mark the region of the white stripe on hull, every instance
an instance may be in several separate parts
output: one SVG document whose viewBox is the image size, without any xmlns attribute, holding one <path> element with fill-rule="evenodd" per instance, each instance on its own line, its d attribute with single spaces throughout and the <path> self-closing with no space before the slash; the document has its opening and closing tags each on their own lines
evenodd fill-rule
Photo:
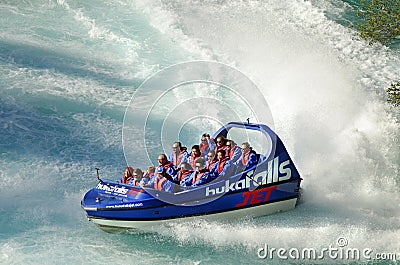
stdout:
<svg viewBox="0 0 400 265">
<path fill-rule="evenodd" d="M 108 232 L 116 232 L 121 230 L 132 229 L 139 229 L 148 228 L 154 226 L 158 226 L 164 224 L 172 223 L 176 223 L 180 221 L 189 221 L 201 218 L 207 220 L 213 221 L 218 220 L 227 220 L 246 217 L 255 217 L 267 215 L 283 211 L 291 210 L 291 209 L 295 208 L 297 197 L 292 199 L 247 208 L 235 210 L 227 212 L 223 212 L 219 213 L 196 216 L 177 218 L 164 220 L 146 221 L 125 221 L 119 220 L 101 219 L 93 218 L 89 217 L 88 219 L 97 225 L 102 229 Z"/>
</svg>

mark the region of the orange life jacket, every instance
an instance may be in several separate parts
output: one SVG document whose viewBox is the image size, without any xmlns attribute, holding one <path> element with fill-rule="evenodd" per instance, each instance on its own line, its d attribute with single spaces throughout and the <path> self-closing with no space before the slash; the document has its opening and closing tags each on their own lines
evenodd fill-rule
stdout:
<svg viewBox="0 0 400 265">
<path fill-rule="evenodd" d="M 210 171 L 217 161 L 215 158 L 210 164 L 206 166 L 206 169 Z"/>
<path fill-rule="evenodd" d="M 183 154 L 185 153 L 187 149 L 185 148 L 187 147 L 182 147 L 180 153 L 177 155 L 174 154 L 173 156 L 173 160 L 172 162 L 175 166 L 179 166 L 179 165 L 181 162 Z"/>
<path fill-rule="evenodd" d="M 179 182 L 184 179 L 190 174 L 194 171 L 189 170 L 185 172 L 184 172 L 181 170 L 180 170 L 177 177 L 177 181 Z"/>
<path fill-rule="evenodd" d="M 221 173 L 226 162 L 227 161 L 229 160 L 229 157 L 226 157 L 224 158 L 220 161 L 218 161 L 218 173 Z"/>
<path fill-rule="evenodd" d="M 163 176 L 160 180 L 157 176 L 154 181 L 154 189 L 158 190 L 162 190 L 163 186 L 165 181 L 166 181 L 168 180 L 164 177 Z"/>
<path fill-rule="evenodd" d="M 133 185 L 134 186 L 139 186 L 140 181 L 134 180 Z"/>
<path fill-rule="evenodd" d="M 199 156 L 195 157 L 194 158 L 193 153 L 190 157 L 190 166 L 191 164 L 192 168 L 195 168 L 196 167 L 195 163 L 196 165 L 195 161 L 196 159 L 201 157 L 201 153 Z"/>
<path fill-rule="evenodd" d="M 209 146 L 207 141 L 207 144 L 204 144 L 200 143 L 199 147 L 200 145 L 200 152 L 203 153 Z"/>
<path fill-rule="evenodd" d="M 168 161 L 164 166 L 163 164 L 164 169 L 166 170 L 171 167 L 173 167 L 173 164 L 172 163 Z"/>
<path fill-rule="evenodd" d="M 225 152 L 225 156 L 229 156 L 228 151 L 226 149 L 226 145 L 222 145 L 224 146 L 218 147 L 219 146 L 215 147 L 215 155 L 217 155 L 217 152 L 220 150 L 224 150 Z"/>
<path fill-rule="evenodd" d="M 122 183 L 126 184 L 130 184 L 129 183 L 132 178 L 133 177 L 125 177 L 127 178 L 123 177 L 122 179 Z"/>
<path fill-rule="evenodd" d="M 195 171 L 192 181 L 192 185 L 196 183 L 196 182 L 202 178 L 202 176 L 207 172 L 203 170 L 203 171 L 199 173 L 196 171 Z"/>
<path fill-rule="evenodd" d="M 133 174 L 133 168 L 129 166 L 127 166 L 125 170 L 125 172 L 128 168 L 128 173 L 126 177 L 125 178 L 125 174 L 123 174 L 122 179 L 122 183 L 127 184 L 129 184 L 130 181 L 133 177 L 132 172 Z"/>
<path fill-rule="evenodd" d="M 233 156 L 236 149 L 237 147 L 238 149 L 237 145 L 233 146 L 232 148 L 232 145 L 228 153 L 227 152 L 227 157 L 228 155 L 231 160 Z"/>
<path fill-rule="evenodd" d="M 170 162 L 168 162 L 164 165 L 160 165 L 163 167 L 164 167 L 164 173 L 168 171 L 167 170 L 170 168 L 173 168 L 174 170 L 174 167 L 172 163 Z M 168 174 L 163 174 L 167 179 L 171 179 L 173 177 Z"/>
<path fill-rule="evenodd" d="M 250 154 L 253 153 L 255 154 L 255 150 L 254 152 L 251 148 L 247 153 L 242 155 L 242 162 L 243 166 L 246 166 L 249 158 Z"/>
</svg>

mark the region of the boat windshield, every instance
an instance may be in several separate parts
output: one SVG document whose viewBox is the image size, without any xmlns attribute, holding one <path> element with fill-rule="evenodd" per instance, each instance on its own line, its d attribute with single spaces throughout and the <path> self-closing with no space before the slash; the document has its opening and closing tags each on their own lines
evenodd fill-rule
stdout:
<svg viewBox="0 0 400 265">
<path fill-rule="evenodd" d="M 271 148 L 271 141 L 270 137 L 268 137 L 260 131 L 252 130 L 245 130 L 242 128 L 238 128 L 234 127 L 229 130 L 227 136 L 228 139 L 233 139 L 238 146 L 240 147 L 242 143 L 246 142 L 250 143 L 252 149 L 257 152 L 255 153 L 261 154 L 266 157 L 270 152 Z"/>
</svg>

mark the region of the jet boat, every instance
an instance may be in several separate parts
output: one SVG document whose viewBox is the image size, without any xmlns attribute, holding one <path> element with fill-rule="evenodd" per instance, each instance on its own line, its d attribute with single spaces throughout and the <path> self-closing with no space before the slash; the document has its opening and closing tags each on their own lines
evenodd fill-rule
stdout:
<svg viewBox="0 0 400 265">
<path fill-rule="evenodd" d="M 197 187 L 172 193 L 123 184 L 116 181 L 100 179 L 96 186 L 85 194 L 81 202 L 81 206 L 86 212 L 88 219 L 106 231 L 112 231 L 120 229 L 142 229 L 146 227 L 184 220 L 192 220 L 200 217 L 209 220 L 223 220 L 237 218 L 262 216 L 288 210 L 295 208 L 300 195 L 299 191 L 301 179 L 300 175 L 281 140 L 267 125 L 242 122 L 231 122 L 219 129 L 212 137 L 216 138 L 220 135 L 226 137 L 231 129 L 249 130 L 260 132 L 268 144 L 267 152 L 261 154 L 257 166 L 230 176 L 225 176 L 221 179 L 217 178 L 211 182 Z"/>
</svg>

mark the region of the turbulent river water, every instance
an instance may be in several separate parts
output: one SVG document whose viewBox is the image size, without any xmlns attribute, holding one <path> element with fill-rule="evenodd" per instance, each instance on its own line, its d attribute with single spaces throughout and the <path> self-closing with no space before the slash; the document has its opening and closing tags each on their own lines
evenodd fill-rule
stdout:
<svg viewBox="0 0 400 265">
<path fill-rule="evenodd" d="M 356 21 L 356 1 L 323 0 L 263 1 L 77 1 L 1 0 L 0 5 L 0 179 L 0 264 L 255 264 L 288 263 L 283 258 L 259 259 L 257 251 L 266 244 L 271 248 L 326 248 L 337 245 L 339 237 L 346 241 L 348 247 L 362 249 L 369 248 L 375 253 L 397 253 L 400 261 L 400 153 L 398 111 L 387 105 L 385 88 L 400 77 L 400 48 L 371 45 L 360 39 L 350 25 Z M 268 102 L 274 120 L 276 133 L 281 137 L 303 178 L 301 202 L 295 210 L 261 218 L 237 221 L 232 223 L 199 221 L 182 223 L 157 228 L 152 232 L 140 232 L 128 234 L 107 234 L 88 222 L 80 204 L 83 194 L 96 185 L 95 167 L 101 168 L 101 174 L 112 179 L 118 178 L 126 165 L 121 138 L 125 110 L 134 91 L 148 76 L 168 66 L 189 60 L 213 60 L 236 67 L 255 82 Z M 188 145 L 193 144 L 193 136 L 183 135 L 181 140 Z M 319 263 L 348 262 L 327 257 Z M 315 263 L 315 260 L 288 260 L 292 263 Z"/>
</svg>

